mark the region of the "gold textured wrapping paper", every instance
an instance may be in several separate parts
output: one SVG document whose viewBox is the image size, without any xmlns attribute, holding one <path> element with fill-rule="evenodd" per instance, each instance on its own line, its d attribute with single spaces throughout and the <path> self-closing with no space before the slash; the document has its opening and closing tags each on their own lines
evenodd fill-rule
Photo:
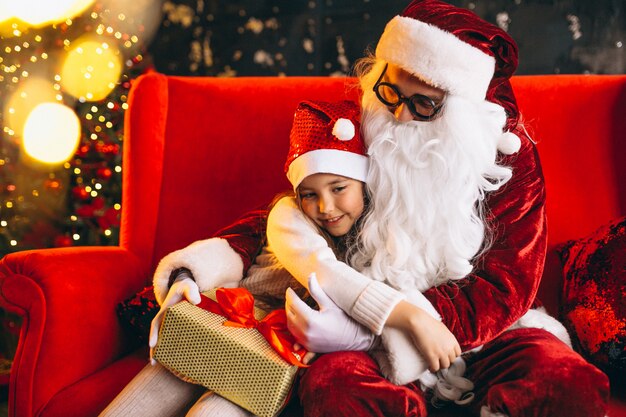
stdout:
<svg viewBox="0 0 626 417">
<path fill-rule="evenodd" d="M 260 417 L 272 417 L 282 410 L 288 398 L 298 367 L 288 363 L 273 349 L 259 331 L 253 328 L 241 328 L 224 326 L 225 317 L 210 312 L 184 301 L 177 304 L 167 310 L 164 321 L 161 327 L 154 357 L 161 364 L 186 381 L 202 385 Z M 265 312 L 255 307 L 254 314 L 258 321 L 265 316 Z M 215 300 L 215 290 L 203 294 Z"/>
</svg>

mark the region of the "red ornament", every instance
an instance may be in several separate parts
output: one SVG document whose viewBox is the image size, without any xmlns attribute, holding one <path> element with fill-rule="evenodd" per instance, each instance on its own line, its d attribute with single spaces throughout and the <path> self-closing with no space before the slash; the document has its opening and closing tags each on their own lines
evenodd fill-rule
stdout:
<svg viewBox="0 0 626 417">
<path fill-rule="evenodd" d="M 121 147 L 117 144 L 113 144 L 101 143 L 100 142 L 96 144 L 96 148 L 97 152 L 104 154 L 111 155 L 115 155 L 119 154 L 120 148 Z"/>
<path fill-rule="evenodd" d="M 78 185 L 80 186 L 76 186 L 72 189 L 72 193 L 74 197 L 80 200 L 85 200 L 89 198 L 90 196 L 85 187 Z"/>
<path fill-rule="evenodd" d="M 102 167 L 102 168 L 97 169 L 96 174 L 98 178 L 102 179 L 107 180 L 111 178 L 113 174 L 113 172 L 110 168 L 106 167 Z"/>
<path fill-rule="evenodd" d="M 79 217 L 93 219 L 97 222 L 100 229 L 105 230 L 114 227 L 118 227 L 120 224 L 120 211 L 112 207 L 106 207 L 104 198 L 100 197 L 96 197 L 89 203 L 77 208 L 75 212 Z"/>
<path fill-rule="evenodd" d="M 120 225 L 120 211 L 110 207 L 104 212 L 102 216 L 97 219 L 97 221 L 101 229 L 104 230 L 108 229 L 111 227 L 116 227 Z"/>
<path fill-rule="evenodd" d="M 90 148 L 89 144 L 83 144 L 77 149 L 76 154 L 76 156 L 80 157 L 84 157 L 89 152 Z"/>
<path fill-rule="evenodd" d="M 47 179 L 44 183 L 45 188 L 54 191 L 59 191 L 62 189 L 62 185 L 60 181 L 57 179 Z"/>
<path fill-rule="evenodd" d="M 68 247 L 73 245 L 73 242 L 71 237 L 66 235 L 58 235 L 54 240 L 54 246 L 57 247 Z"/>
</svg>

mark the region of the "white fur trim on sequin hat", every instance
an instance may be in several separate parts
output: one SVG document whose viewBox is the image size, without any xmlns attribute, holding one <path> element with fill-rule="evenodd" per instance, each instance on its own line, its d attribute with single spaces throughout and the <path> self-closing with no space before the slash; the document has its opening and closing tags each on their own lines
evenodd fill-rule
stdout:
<svg viewBox="0 0 626 417">
<path fill-rule="evenodd" d="M 295 191 L 299 185 L 307 176 L 319 173 L 327 173 L 339 175 L 364 182 L 366 181 L 369 161 L 366 156 L 346 151 L 331 149 L 320 149 L 307 152 L 295 159 L 290 165 L 287 174 L 288 178 Z"/>
</svg>

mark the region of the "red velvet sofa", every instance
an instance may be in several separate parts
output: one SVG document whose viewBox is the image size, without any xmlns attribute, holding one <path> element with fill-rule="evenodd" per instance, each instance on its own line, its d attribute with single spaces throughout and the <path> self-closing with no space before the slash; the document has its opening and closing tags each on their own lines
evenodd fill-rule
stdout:
<svg viewBox="0 0 626 417">
<path fill-rule="evenodd" d="M 0 260 L 0 307 L 23 315 L 23 326 L 10 378 L 9 409 L 10 417 L 96 416 L 147 361 L 147 349 L 137 350 L 123 331 L 115 311 L 116 305 L 148 284 L 155 265 L 162 256 L 193 241 L 207 237 L 248 210 L 265 205 L 276 192 L 289 188 L 282 171 L 293 110 L 301 99 L 336 99 L 346 96 L 356 98 L 358 91 L 348 80 L 340 78 L 201 78 L 169 77 L 154 72 L 139 78 L 133 84 L 126 115 L 123 168 L 123 205 L 120 245 L 115 247 L 81 247 L 17 252 Z M 550 247 L 540 296 L 552 314 L 557 314 L 562 271 L 553 247 L 559 243 L 584 236 L 610 220 L 626 213 L 626 76 L 549 76 L 518 76 L 512 81 L 530 134 L 536 139 L 544 168 L 548 198 L 549 237 Z M 610 416 L 626 416 L 626 399 L 613 395 Z"/>
</svg>

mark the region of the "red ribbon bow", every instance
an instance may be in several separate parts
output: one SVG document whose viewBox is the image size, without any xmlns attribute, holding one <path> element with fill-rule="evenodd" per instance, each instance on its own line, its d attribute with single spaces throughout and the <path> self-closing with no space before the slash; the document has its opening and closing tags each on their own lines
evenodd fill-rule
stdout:
<svg viewBox="0 0 626 417">
<path fill-rule="evenodd" d="M 202 294 L 201 301 L 197 306 L 207 311 L 223 316 L 228 319 L 222 324 L 229 327 L 256 328 L 281 357 L 293 365 L 300 367 L 309 367 L 300 361 L 305 352 L 304 350 L 296 352 L 292 351 L 295 339 L 287 328 L 285 309 L 274 310 L 261 320 L 257 320 L 254 315 L 254 299 L 251 293 L 245 288 L 217 288 L 216 293 L 216 301 Z"/>
</svg>

